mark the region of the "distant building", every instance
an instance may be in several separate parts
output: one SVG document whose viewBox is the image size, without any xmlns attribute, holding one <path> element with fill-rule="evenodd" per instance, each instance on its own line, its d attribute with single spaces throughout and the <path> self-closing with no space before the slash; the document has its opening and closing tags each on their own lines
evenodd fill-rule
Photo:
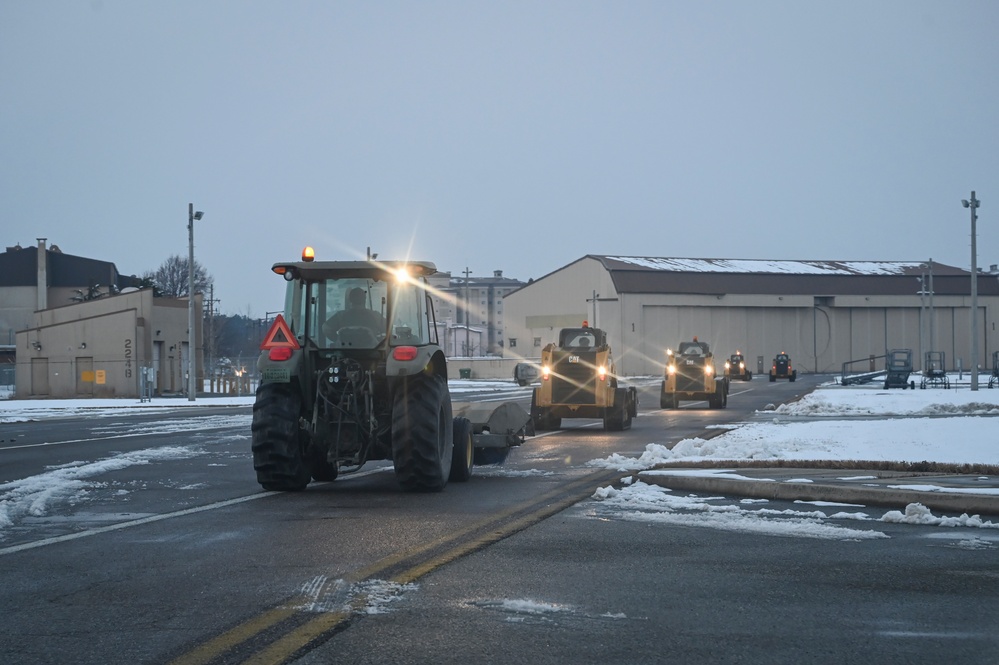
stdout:
<svg viewBox="0 0 999 665">
<path fill-rule="evenodd" d="M 186 387 L 183 378 L 188 356 L 188 299 L 154 298 L 152 289 L 137 290 L 138 278 L 119 275 L 114 263 L 65 254 L 56 246 L 46 247 L 46 238 L 39 238 L 37 247 L 8 247 L 0 256 L 0 367 L 5 381 L 11 367 L 15 368 L 15 397 L 75 397 L 98 396 L 139 397 L 143 375 L 152 383 L 148 387 L 156 394 L 180 392 Z M 196 368 L 201 375 L 201 295 L 196 295 Z"/>
<path fill-rule="evenodd" d="M 709 343 L 719 358 L 741 350 L 754 373 L 768 371 L 775 353 L 789 352 L 797 370 L 838 373 L 844 362 L 882 355 L 894 348 L 911 348 L 917 370 L 922 368 L 922 351 L 945 351 L 949 368 L 971 368 L 970 335 L 970 272 L 932 261 L 788 261 L 587 255 L 505 296 L 507 354 L 537 360 L 544 345 L 557 339 L 559 328 L 578 326 L 584 321 L 607 331 L 619 372 L 626 375 L 659 375 L 663 370 L 666 350 L 694 337 Z M 999 314 L 999 281 L 993 271 L 978 275 L 979 367 L 991 369 L 992 353 L 999 348 L 995 324 Z"/>
<path fill-rule="evenodd" d="M 16 333 L 16 398 L 139 397 L 143 395 L 181 394 L 187 389 L 188 347 L 188 303 L 186 298 L 154 298 L 152 288 L 133 290 L 103 298 L 34 312 L 31 326 Z M 201 294 L 196 294 L 196 375 L 203 376 L 201 347 Z"/>
<path fill-rule="evenodd" d="M 431 286 L 435 288 L 434 303 L 439 329 L 444 331 L 441 342 L 448 355 L 467 356 L 503 355 L 505 349 L 503 298 L 525 284 L 521 280 L 504 277 L 501 270 L 494 270 L 492 277 L 478 277 L 470 275 L 455 277 L 448 273 L 442 273 L 431 279 Z"/>
<path fill-rule="evenodd" d="M 118 273 L 114 263 L 65 254 L 55 245 L 46 248 L 46 238 L 39 238 L 37 247 L 9 246 L 0 256 L 0 344 L 12 345 L 15 331 L 26 328 L 31 324 L 32 314 L 36 311 L 109 295 L 129 286 L 138 286 L 138 279 L 133 276 L 123 276 Z"/>
</svg>

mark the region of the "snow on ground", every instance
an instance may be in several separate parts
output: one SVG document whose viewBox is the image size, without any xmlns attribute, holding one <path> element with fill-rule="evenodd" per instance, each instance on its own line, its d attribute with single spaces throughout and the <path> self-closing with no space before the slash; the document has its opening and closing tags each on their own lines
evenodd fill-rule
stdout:
<svg viewBox="0 0 999 665">
<path fill-rule="evenodd" d="M 887 391 L 871 385 L 844 387 L 828 383 L 796 402 L 777 407 L 710 439 L 685 439 L 669 449 L 667 429 L 637 457 L 614 454 L 587 464 L 626 472 L 645 470 L 664 462 L 716 460 L 846 460 L 999 464 L 999 450 L 993 442 L 999 407 L 999 390 L 940 389 Z M 871 523 L 888 522 L 995 529 L 996 525 L 973 516 L 937 517 L 917 503 L 874 519 L 860 509 L 829 514 L 824 510 L 772 511 L 755 501 L 717 506 L 721 498 L 676 497 L 660 487 L 635 481 L 620 488 L 602 488 L 595 493 L 593 515 L 612 513 L 621 519 L 717 528 L 737 531 L 854 540 L 886 537 L 875 529 L 852 529 L 824 522 L 832 519 Z M 201 397 L 192 402 L 182 398 L 156 398 L 147 402 L 129 400 L 0 400 L 0 424 L 73 416 L 108 418 L 141 412 L 188 409 L 191 417 L 142 424 L 110 422 L 100 427 L 103 436 L 133 436 L 142 433 L 249 426 L 249 415 L 216 416 L 198 415 L 198 407 L 252 406 L 254 397 Z M 27 516 L 42 516 L 59 507 L 85 500 L 87 491 L 101 485 L 99 476 L 105 472 L 174 457 L 200 454 L 194 447 L 146 450 L 48 469 L 38 476 L 0 484 L 0 540 L 5 529 Z M 511 381 L 459 380 L 448 382 L 452 393 L 495 393 L 498 398 L 528 395 L 530 387 L 518 387 Z M 483 467 L 482 475 L 517 477 L 539 475 L 540 471 Z M 999 537 L 966 544 L 970 550 L 999 546 Z M 671 472 L 725 474 L 725 470 L 712 470 Z"/>
<path fill-rule="evenodd" d="M 88 492 L 103 486 L 103 483 L 94 479 L 107 473 L 127 468 L 131 466 L 148 464 L 158 461 L 190 457 L 197 453 L 189 447 L 172 446 L 128 452 L 93 462 L 78 461 L 50 468 L 41 474 L 0 484 L 0 539 L 3 535 L 3 529 L 12 526 L 26 516 L 39 517 L 49 514 L 53 508 L 84 501 Z"/>
<path fill-rule="evenodd" d="M 841 386 L 826 383 L 794 403 L 781 405 L 771 412 L 758 412 L 757 420 L 739 424 L 729 431 L 710 439 L 695 438 L 682 440 L 670 449 L 658 442 L 648 444 L 644 453 L 638 459 L 617 454 L 604 459 L 591 461 L 589 465 L 624 471 L 647 469 L 665 462 L 712 460 L 843 460 L 999 464 L 999 448 L 995 443 L 995 430 L 999 423 L 999 390 L 939 389 L 885 390 L 872 386 Z"/>
<path fill-rule="evenodd" d="M 617 454 L 587 463 L 592 466 L 622 471 L 642 471 L 663 463 L 726 460 L 752 460 L 879 461 L 999 464 L 999 448 L 995 443 L 995 429 L 999 422 L 999 390 L 940 389 L 887 391 L 875 386 L 842 386 L 826 384 L 793 403 L 782 405 L 711 439 L 684 439 L 671 448 L 659 442 L 650 443 L 638 458 Z M 723 497 L 678 497 L 671 490 L 638 481 L 617 489 L 613 487 L 600 488 L 593 496 L 598 505 L 591 515 L 662 524 L 698 526 L 733 531 L 847 540 L 859 540 L 888 537 L 880 531 L 825 524 L 827 519 L 991 529 L 999 529 L 999 525 L 976 516 L 939 517 L 917 502 L 874 518 L 861 511 L 842 512 L 749 510 L 741 506 L 769 503 L 756 500 L 735 506 Z M 999 547 L 999 537 L 959 541 L 961 547 L 972 550 Z M 730 470 L 676 470 L 661 473 L 742 477 Z M 906 490 L 939 491 L 942 487 L 905 485 Z M 966 490 L 996 494 L 996 489 Z"/>
<path fill-rule="evenodd" d="M 599 488 L 592 498 L 598 500 L 592 516 L 666 525 L 693 526 L 747 533 L 777 535 L 790 535 L 820 539 L 859 540 L 887 538 L 886 534 L 878 531 L 851 529 L 819 521 L 830 517 L 822 511 L 772 510 L 761 508 L 750 510 L 734 505 L 725 497 L 709 497 L 677 496 L 668 489 L 638 481 L 619 489 L 612 487 Z M 712 502 L 725 501 L 719 505 Z"/>
<path fill-rule="evenodd" d="M 0 423 L 25 422 L 44 418 L 80 416 L 103 417 L 141 412 L 168 411 L 209 407 L 227 407 L 252 406 L 255 395 L 233 396 L 202 396 L 191 402 L 185 398 L 157 397 L 145 402 L 134 399 L 48 399 L 22 400 L 10 399 L 10 393 L 0 393 Z M 450 392 L 459 398 L 462 393 L 495 393 L 499 396 L 529 394 L 531 387 L 521 387 L 509 380 L 451 380 L 449 384 Z"/>
<path fill-rule="evenodd" d="M 996 535 L 987 537 L 975 536 L 975 548 L 982 549 L 981 544 L 999 548 L 999 524 L 966 514 L 956 517 L 937 517 L 919 503 L 909 504 L 904 511 L 891 510 L 875 518 L 860 510 L 830 512 L 819 510 L 776 510 L 764 507 L 770 502 L 763 500 L 742 501 L 737 506 L 728 497 L 677 496 L 670 489 L 638 481 L 634 483 L 629 476 L 622 488 L 608 487 L 599 488 L 592 497 L 596 504 L 586 513 L 591 517 L 649 523 L 661 526 L 682 526 L 708 528 L 735 532 L 831 540 L 858 541 L 889 538 L 885 533 L 871 528 L 853 528 L 825 522 L 829 520 L 848 520 L 859 523 L 897 523 L 929 526 L 960 527 L 996 530 Z M 967 540 L 962 534 L 959 543 Z"/>
</svg>

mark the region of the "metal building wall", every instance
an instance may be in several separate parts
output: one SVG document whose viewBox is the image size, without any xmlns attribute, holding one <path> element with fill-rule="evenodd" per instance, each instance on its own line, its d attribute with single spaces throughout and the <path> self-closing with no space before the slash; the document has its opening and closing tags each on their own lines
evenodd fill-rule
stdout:
<svg viewBox="0 0 999 665">
<path fill-rule="evenodd" d="M 593 319 L 592 293 L 598 292 L 596 325 L 607 331 L 620 374 L 631 376 L 660 375 L 663 369 L 665 349 L 696 336 L 709 343 L 721 363 L 724 357 L 738 350 L 745 355 L 755 373 L 759 357 L 766 372 L 776 352 L 789 352 L 796 367 L 804 372 L 839 373 L 843 362 L 882 355 L 891 348 L 911 348 L 917 370 L 922 368 L 921 351 L 930 350 L 929 313 L 918 295 L 827 295 L 817 298 L 810 295 L 617 293 L 610 275 L 599 260 L 585 257 L 508 295 L 504 301 L 506 337 L 517 339 L 517 347 L 505 351 L 504 356 L 537 359 L 544 344 L 557 339 L 558 329 Z M 959 358 L 964 369 L 970 368 L 970 299 L 965 295 L 938 295 L 934 301 L 935 349 L 946 353 L 948 368 L 956 368 Z M 992 352 L 999 347 L 995 329 L 999 297 L 979 294 L 979 362 L 983 371 L 991 372 Z M 789 293 L 795 291 L 796 275 L 787 275 Z M 739 280 L 741 275 L 731 274 L 731 280 Z M 542 340 L 539 346 L 532 345 L 535 338 Z"/>
</svg>

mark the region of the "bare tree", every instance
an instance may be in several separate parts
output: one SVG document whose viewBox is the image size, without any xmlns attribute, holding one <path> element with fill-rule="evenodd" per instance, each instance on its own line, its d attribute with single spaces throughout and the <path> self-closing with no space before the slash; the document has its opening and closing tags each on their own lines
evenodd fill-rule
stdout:
<svg viewBox="0 0 999 665">
<path fill-rule="evenodd" d="M 186 297 L 188 293 L 189 276 L 188 271 L 188 258 L 174 255 L 166 259 L 155 272 L 147 272 L 142 275 L 143 283 L 151 283 L 154 287 L 157 295 L 165 297 Z M 195 293 L 206 293 L 213 282 L 213 278 L 195 258 L 194 265 L 194 285 Z"/>
</svg>

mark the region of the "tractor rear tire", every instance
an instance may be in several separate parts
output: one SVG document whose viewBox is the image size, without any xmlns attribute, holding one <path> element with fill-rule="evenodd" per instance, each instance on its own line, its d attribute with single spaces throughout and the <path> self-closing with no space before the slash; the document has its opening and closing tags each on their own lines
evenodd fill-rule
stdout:
<svg viewBox="0 0 999 665">
<path fill-rule="evenodd" d="M 450 472 L 453 455 L 453 423 L 450 396 L 444 379 L 438 375 L 418 375 L 402 381 L 397 387 L 394 397 L 392 413 L 392 446 L 394 467 L 397 479 L 403 489 L 408 491 L 439 492 L 446 486 Z"/>
<path fill-rule="evenodd" d="M 254 466 L 259 484 L 265 489 L 271 491 L 302 491 L 307 485 L 312 475 L 305 449 L 305 438 L 299 427 L 299 419 L 301 415 L 301 395 L 290 383 L 270 383 L 259 386 L 253 408 L 251 431 L 251 446 Z"/>
<path fill-rule="evenodd" d="M 467 418 L 459 417 L 453 419 L 453 453 L 449 481 L 454 482 L 467 482 L 471 477 L 474 464 L 474 453 L 473 430 L 471 423 Z"/>
</svg>

